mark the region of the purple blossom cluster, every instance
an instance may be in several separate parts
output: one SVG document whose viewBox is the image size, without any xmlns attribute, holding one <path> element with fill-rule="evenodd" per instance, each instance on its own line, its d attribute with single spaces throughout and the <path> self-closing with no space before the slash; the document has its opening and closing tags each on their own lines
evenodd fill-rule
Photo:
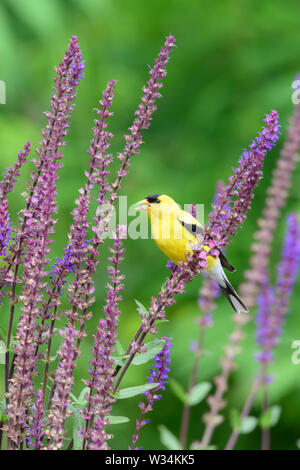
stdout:
<svg viewBox="0 0 300 470">
<path fill-rule="evenodd" d="M 48 449 L 57 450 L 61 449 L 66 438 L 65 422 L 68 412 L 68 408 L 70 404 L 70 395 L 74 381 L 73 373 L 75 365 L 75 358 L 77 354 L 77 350 L 75 342 L 79 332 L 72 328 L 68 328 L 59 331 L 64 340 L 62 343 L 58 352 L 59 360 L 55 375 L 55 386 L 51 405 L 48 416 L 47 427 L 45 431 L 45 436 L 47 441 L 46 448 Z"/>
<path fill-rule="evenodd" d="M 288 308 L 292 291 L 296 278 L 300 262 L 300 226 L 295 213 L 291 213 L 287 220 L 287 228 L 280 261 L 278 267 L 277 281 L 274 288 L 270 286 L 269 282 L 266 282 L 258 299 L 258 312 L 256 320 L 257 326 L 257 342 L 261 348 L 260 352 L 256 354 L 256 359 L 260 362 L 266 364 L 273 360 L 273 353 L 274 347 L 278 344 L 282 330 L 282 325 L 288 312 Z"/>
<path fill-rule="evenodd" d="M 266 126 L 249 146 L 249 150 L 244 151 L 239 161 L 239 166 L 233 170 L 233 175 L 229 177 L 228 184 L 221 189 L 217 196 L 216 204 L 213 204 L 213 209 L 209 216 L 209 226 L 205 228 L 205 240 L 212 242 L 219 248 L 227 245 L 231 240 L 236 231 L 244 223 L 254 195 L 254 190 L 262 176 L 262 169 L 267 151 L 270 151 L 277 141 L 279 137 L 279 130 L 278 115 L 276 111 L 272 111 L 264 120 Z"/>
<path fill-rule="evenodd" d="M 7 200 L 4 200 L 0 207 L 0 256 L 4 259 L 6 258 L 9 246 L 11 239 L 12 229 L 10 220 L 8 212 L 8 204 Z"/>
<path fill-rule="evenodd" d="M 108 200 L 108 195 L 111 190 L 106 177 L 109 173 L 108 168 L 112 160 L 111 155 L 107 153 L 110 145 L 110 140 L 113 136 L 107 129 L 107 121 L 112 115 L 110 109 L 114 96 L 114 89 L 117 81 L 112 80 L 108 84 L 99 103 L 99 107 L 96 111 L 99 118 L 94 121 L 95 125 L 93 132 L 94 137 L 91 141 L 88 153 L 90 156 L 90 160 L 88 164 L 90 168 L 89 172 L 86 172 L 87 181 L 84 187 L 79 190 L 80 195 L 77 206 L 72 213 L 74 219 L 74 223 L 71 227 L 70 233 L 68 237 L 69 241 L 72 245 L 73 261 L 77 266 L 75 279 L 68 290 L 69 300 L 72 307 L 68 314 L 70 319 L 70 322 L 74 324 L 78 318 L 78 311 L 81 311 L 81 316 L 80 335 L 84 334 L 84 327 L 85 321 L 88 317 L 87 310 L 92 305 L 94 298 L 90 296 L 94 291 L 94 284 L 93 277 L 98 263 L 99 247 L 103 242 L 103 235 L 107 228 L 109 218 L 103 209 Z M 88 216 L 91 197 L 91 191 L 95 184 L 98 186 L 98 205 L 94 219 L 95 225 L 92 227 L 93 235 L 91 242 L 87 244 L 86 239 L 89 227 Z"/>
<path fill-rule="evenodd" d="M 43 439 L 45 435 L 45 420 L 44 409 L 43 396 L 43 392 L 40 388 L 36 394 L 36 401 L 34 405 L 33 412 L 29 429 L 29 435 L 27 438 L 28 445 L 32 447 L 35 450 L 41 450 L 43 447 Z"/>
<path fill-rule="evenodd" d="M 7 412 L 10 419 L 7 426 L 8 448 L 14 448 L 20 440 L 24 440 L 28 423 L 28 410 L 32 405 L 34 385 L 33 380 L 36 370 L 37 361 L 36 348 L 38 337 L 38 325 L 37 321 L 40 313 L 40 304 L 43 300 L 43 291 L 46 284 L 44 280 L 47 274 L 45 268 L 48 263 L 49 246 L 53 241 L 49 238 L 54 232 L 55 221 L 53 217 L 56 211 L 56 189 L 57 171 L 62 165 L 58 162 L 63 156 L 59 149 L 64 143 L 63 139 L 67 133 L 70 115 L 73 108 L 72 101 L 74 100 L 79 77 L 82 72 L 81 60 L 82 56 L 76 37 L 73 37 L 62 61 L 56 70 L 57 76 L 54 80 L 54 92 L 51 97 L 50 111 L 45 113 L 48 121 L 46 128 L 42 132 L 43 138 L 37 151 L 37 158 L 33 160 L 37 171 L 31 174 L 32 181 L 27 184 L 30 193 L 26 199 L 27 206 L 23 213 L 17 241 L 18 245 L 15 251 L 16 255 L 13 284 L 13 289 L 7 347 L 9 349 L 16 297 L 15 288 L 20 259 L 25 247 L 23 276 L 24 282 L 23 292 L 19 299 L 23 303 L 22 312 L 17 328 L 16 336 L 18 343 L 15 348 L 14 367 L 14 375 L 10 380 L 7 396 L 8 403 Z M 6 384 L 8 384 L 9 358 L 9 352 L 6 356 Z M 29 152 L 30 147 L 28 144 L 19 160 L 24 161 L 24 155 Z"/>
<path fill-rule="evenodd" d="M 9 193 L 13 192 L 15 184 L 20 174 L 21 169 L 26 161 L 31 150 L 31 142 L 26 142 L 24 146 L 23 150 L 18 153 L 17 159 L 13 166 L 6 169 L 5 173 L 3 174 L 2 179 L 0 183 L 0 196 L 1 204 L 3 203 L 4 199 L 7 195 Z"/>
<path fill-rule="evenodd" d="M 145 419 L 145 415 L 149 412 L 153 410 L 153 406 L 154 402 L 161 399 L 163 395 L 156 393 L 160 390 L 165 390 L 165 384 L 167 383 L 170 370 L 170 349 L 173 345 L 171 343 L 171 339 L 166 337 L 160 338 L 165 341 L 165 343 L 161 351 L 155 356 L 153 367 L 149 370 L 150 374 L 147 381 L 147 384 L 157 384 L 157 386 L 145 392 L 146 402 L 140 402 L 139 407 L 141 411 L 140 416 L 136 423 L 136 429 L 132 440 L 131 449 L 135 449 L 141 428 L 150 422 L 150 419 Z"/>
<path fill-rule="evenodd" d="M 282 209 L 286 203 L 291 182 L 292 174 L 299 157 L 298 152 L 300 144 L 300 103 L 295 107 L 288 131 L 287 137 L 280 152 L 280 156 L 277 161 L 274 169 L 270 186 L 267 190 L 267 195 L 261 217 L 257 220 L 258 229 L 254 235 L 254 241 L 251 247 L 252 255 L 250 259 L 250 268 L 244 272 L 244 276 L 245 280 L 240 287 L 245 303 L 249 308 L 255 304 L 257 294 L 264 283 L 265 277 L 268 267 L 271 250 L 271 244 L 274 237 Z"/>
<path fill-rule="evenodd" d="M 52 164 L 42 178 L 44 183 L 41 187 L 41 198 L 44 202 L 40 209 L 39 223 L 32 217 L 27 217 L 26 230 L 29 237 L 27 241 L 27 252 L 24 258 L 24 283 L 23 292 L 20 298 L 23 304 L 16 335 L 19 343 L 15 346 L 14 375 L 10 382 L 8 394 L 9 398 L 8 413 L 12 418 L 8 433 L 9 437 L 14 443 L 24 434 L 28 419 L 27 411 L 32 405 L 33 390 L 34 388 L 33 379 L 36 370 L 37 360 L 35 353 L 37 334 L 37 321 L 39 313 L 39 304 L 42 299 L 42 292 L 45 285 L 43 279 L 47 274 L 44 268 L 48 261 L 49 245 L 49 237 L 53 232 L 53 222 L 52 216 L 55 211 L 56 206 L 54 198 L 55 194 L 55 166 Z"/>
<path fill-rule="evenodd" d="M 73 249 L 72 245 L 68 245 L 66 249 L 65 250 L 65 255 L 61 258 L 57 257 L 57 260 L 52 267 L 51 272 L 51 276 L 50 274 L 49 279 L 57 279 L 61 271 L 62 267 L 68 271 L 68 272 L 73 271 L 74 273 L 75 267 L 73 260 L 74 255 L 73 253 Z M 85 245 L 88 242 L 86 241 Z"/>
<path fill-rule="evenodd" d="M 263 350 L 255 355 L 257 360 L 263 363 L 267 363 L 273 360 L 272 348 L 275 344 L 274 339 L 269 337 L 271 332 L 271 318 L 273 307 L 275 303 L 274 289 L 269 285 L 266 281 L 259 298 L 258 296 L 258 312 L 256 318 L 257 329 L 256 338 L 257 344 L 263 348 Z"/>
<path fill-rule="evenodd" d="M 17 159 L 13 166 L 8 168 L 5 172 L 0 183 L 0 255 L 5 261 L 8 257 L 8 251 L 10 251 L 10 246 L 15 241 L 12 238 L 12 225 L 9 217 L 8 208 L 8 203 L 6 196 L 13 191 L 22 167 L 26 161 L 31 149 L 31 142 L 26 142 L 22 151 L 18 153 Z M 0 269 L 1 276 L 0 283 L 0 290 L 10 279 L 8 276 L 8 270 L 6 266 L 2 266 Z"/>
<path fill-rule="evenodd" d="M 173 346 L 170 338 L 162 337 L 161 339 L 165 341 L 165 345 L 155 358 L 154 361 L 153 367 L 149 370 L 150 374 L 147 381 L 148 384 L 157 383 L 158 385 L 157 390 L 165 390 L 165 385 L 167 382 L 168 378 L 170 359 L 170 348 Z M 156 395 L 156 386 L 155 389 L 150 390 L 145 392 L 146 398 L 154 401 L 161 399 L 161 395 Z"/>
<path fill-rule="evenodd" d="M 266 272 L 264 276 L 264 282 L 258 300 L 258 311 L 256 319 L 257 326 L 256 337 L 256 341 L 260 347 L 260 351 L 254 355 L 259 364 L 259 369 L 253 380 L 252 386 L 241 413 L 241 419 L 246 418 L 250 412 L 255 398 L 261 387 L 265 387 L 273 381 L 272 375 L 267 374 L 267 366 L 274 358 L 274 348 L 279 343 L 282 332 L 282 326 L 287 315 L 292 291 L 300 261 L 300 227 L 296 214 L 292 213 L 288 216 L 286 234 L 282 251 L 281 259 L 278 265 L 277 281 L 274 289 L 270 283 Z M 225 448 L 227 450 L 233 449 L 241 431 L 234 429 L 231 434 Z M 264 429 L 262 435 L 262 442 L 264 450 L 269 448 L 269 430 Z M 265 399 L 267 396 L 267 390 L 265 389 Z"/>
<path fill-rule="evenodd" d="M 118 155 L 118 157 L 122 163 L 120 170 L 118 172 L 118 177 L 113 184 L 113 190 L 111 196 L 111 202 L 116 198 L 116 194 L 121 184 L 122 179 L 127 175 L 130 163 L 130 158 L 140 152 L 139 147 L 143 144 L 142 135 L 142 130 L 149 128 L 153 114 L 157 108 L 156 105 L 156 100 L 162 96 L 159 91 L 162 87 L 162 82 L 167 73 L 166 66 L 169 60 L 170 54 L 175 46 L 175 39 L 173 35 L 169 35 L 166 40 L 164 45 L 155 60 L 155 65 L 150 70 L 150 78 L 146 85 L 143 88 L 143 95 L 137 111 L 135 112 L 136 116 L 133 123 L 129 129 L 130 133 L 125 136 L 125 147 L 123 152 Z"/>
<path fill-rule="evenodd" d="M 115 346 L 117 338 L 117 328 L 120 314 L 119 303 L 122 299 L 120 294 L 124 286 L 122 282 L 125 276 L 120 273 L 119 266 L 124 257 L 124 249 L 122 246 L 122 241 L 126 234 L 126 227 L 119 226 L 116 232 L 113 246 L 110 250 L 111 254 L 109 261 L 108 270 L 110 281 L 107 285 L 107 297 L 104 309 L 105 319 L 100 319 L 94 339 L 94 345 L 92 351 L 92 358 L 90 361 L 90 379 L 85 381 L 89 391 L 87 408 L 83 410 L 82 414 L 86 424 L 85 429 L 82 429 L 81 435 L 84 437 L 83 449 L 87 447 L 94 450 L 104 449 L 108 448 L 107 441 L 111 436 L 106 432 L 106 428 L 109 423 L 108 417 L 111 411 L 111 406 L 114 401 L 112 396 L 114 376 L 113 375 L 114 371 L 113 367 L 114 361 L 112 355 L 115 350 Z"/>
</svg>

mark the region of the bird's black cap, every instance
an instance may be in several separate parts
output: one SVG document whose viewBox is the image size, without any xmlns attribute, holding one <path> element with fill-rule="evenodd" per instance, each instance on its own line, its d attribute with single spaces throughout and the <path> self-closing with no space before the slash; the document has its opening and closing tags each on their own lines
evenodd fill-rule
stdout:
<svg viewBox="0 0 300 470">
<path fill-rule="evenodd" d="M 154 194 L 156 195 L 151 195 L 147 197 L 146 196 L 146 200 L 150 203 L 160 203 L 161 201 L 159 199 L 160 194 Z"/>
</svg>

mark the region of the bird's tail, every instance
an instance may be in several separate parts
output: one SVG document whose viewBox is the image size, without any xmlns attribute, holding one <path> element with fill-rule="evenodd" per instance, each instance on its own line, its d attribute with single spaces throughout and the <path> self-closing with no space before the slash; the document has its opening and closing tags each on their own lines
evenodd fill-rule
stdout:
<svg viewBox="0 0 300 470">
<path fill-rule="evenodd" d="M 225 285 L 219 284 L 220 288 L 221 288 L 236 313 L 246 313 L 249 311 L 248 309 L 236 292 L 226 277 L 222 278 Z"/>
</svg>

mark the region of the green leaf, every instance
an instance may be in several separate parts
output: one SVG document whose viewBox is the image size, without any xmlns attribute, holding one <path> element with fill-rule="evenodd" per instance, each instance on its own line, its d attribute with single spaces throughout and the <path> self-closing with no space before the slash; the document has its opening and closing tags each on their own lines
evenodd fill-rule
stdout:
<svg viewBox="0 0 300 470">
<path fill-rule="evenodd" d="M 169 450 L 181 450 L 181 446 L 179 441 L 176 436 L 163 425 L 161 425 L 158 427 L 160 435 L 160 439 L 163 445 Z"/>
<path fill-rule="evenodd" d="M 260 417 L 259 420 L 259 424 L 263 429 L 268 428 L 270 428 L 274 426 L 278 423 L 280 417 L 281 411 L 281 407 L 277 405 L 274 405 L 266 410 Z"/>
<path fill-rule="evenodd" d="M 233 430 L 238 432 L 242 434 L 247 434 L 251 432 L 255 429 L 256 426 L 258 421 L 256 417 L 250 416 L 242 418 L 239 413 L 236 409 L 232 409 L 230 412 L 230 422 L 233 429 Z"/>
<path fill-rule="evenodd" d="M 193 406 L 194 406 L 201 402 L 207 395 L 211 388 L 211 384 L 208 382 L 203 382 L 199 383 L 193 387 L 188 395 L 188 405 Z"/>
<path fill-rule="evenodd" d="M 156 383 L 152 383 L 150 384 L 146 384 L 139 386 L 125 388 L 120 390 L 114 395 L 116 399 L 124 399 L 128 398 L 141 394 L 158 386 L 158 384 Z"/>
<path fill-rule="evenodd" d="M 185 404 L 189 403 L 188 402 L 188 398 L 186 393 L 184 389 L 180 383 L 176 380 L 172 378 L 172 379 L 169 380 L 169 384 L 173 393 L 179 400 Z"/>
<path fill-rule="evenodd" d="M 72 398 L 72 405 L 77 407 L 82 408 L 87 405 L 87 401 L 85 398 L 86 393 L 90 392 L 89 391 L 89 387 L 84 387 L 81 392 L 78 398 L 71 392 L 70 395 L 71 400 Z"/>
<path fill-rule="evenodd" d="M 72 405 L 75 406 L 79 406 L 80 404 L 79 400 L 71 391 L 70 393 L 70 397 L 72 401 Z"/>
<path fill-rule="evenodd" d="M 0 340 L 0 364 L 5 364 L 5 358 L 6 350 L 6 346 L 4 341 Z"/>
<path fill-rule="evenodd" d="M 116 351 L 119 356 L 123 356 L 125 353 L 125 351 L 122 345 L 118 339 L 116 342 Z"/>
<path fill-rule="evenodd" d="M 234 431 L 240 431 L 242 425 L 242 421 L 240 415 L 240 414 L 237 409 L 234 409 L 230 410 L 230 424 Z"/>
<path fill-rule="evenodd" d="M 83 406 L 85 406 L 87 403 L 87 399 L 86 401 L 85 395 L 89 392 L 90 388 L 88 387 L 84 387 L 81 392 L 78 399 L 79 403 Z"/>
<path fill-rule="evenodd" d="M 145 363 L 151 360 L 152 359 L 161 351 L 165 344 L 165 340 L 154 340 L 145 344 L 146 350 L 146 352 L 142 353 L 136 355 L 132 362 L 132 364 L 136 365 L 140 365 Z"/>
<path fill-rule="evenodd" d="M 136 299 L 135 300 L 136 305 L 137 303 L 138 310 L 142 312 L 143 314 L 148 315 L 148 311 L 146 307 L 140 302 Z"/>
<path fill-rule="evenodd" d="M 126 360 L 129 356 L 130 355 L 126 355 L 118 357 L 113 357 L 114 363 L 115 365 L 122 366 L 125 364 Z"/>
<path fill-rule="evenodd" d="M 111 425 L 124 423 L 129 422 L 129 418 L 122 416 L 107 416 L 109 417 L 105 417 L 109 420 L 109 424 Z"/>
<path fill-rule="evenodd" d="M 252 416 L 247 416 L 249 417 L 242 418 L 240 433 L 243 434 L 247 434 L 252 432 L 255 428 L 258 422 L 258 420 L 257 418 Z"/>
<path fill-rule="evenodd" d="M 69 408 L 73 411 L 72 416 L 72 423 L 73 427 L 72 431 L 73 441 L 73 446 L 74 450 L 78 450 L 82 449 L 83 439 L 83 437 L 78 435 L 79 427 L 80 426 L 84 427 L 85 423 L 85 421 L 82 416 L 80 412 L 80 408 L 78 406 L 70 405 L 69 404 Z"/>
</svg>

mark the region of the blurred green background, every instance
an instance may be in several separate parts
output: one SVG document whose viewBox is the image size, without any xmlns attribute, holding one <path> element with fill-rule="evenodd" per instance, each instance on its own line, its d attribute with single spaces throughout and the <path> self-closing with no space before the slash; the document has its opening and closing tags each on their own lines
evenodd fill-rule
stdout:
<svg viewBox="0 0 300 470">
<path fill-rule="evenodd" d="M 150 129 L 144 133 L 145 142 L 140 155 L 133 159 L 129 174 L 121 189 L 121 195 L 127 195 L 129 205 L 152 193 L 167 193 L 180 203 L 204 203 L 207 217 L 216 182 L 227 178 L 242 150 L 260 130 L 265 113 L 274 108 L 280 112 L 282 134 L 279 143 L 266 159 L 264 175 L 247 221 L 227 252 L 230 262 L 238 267 L 237 273 L 230 277 L 234 285 L 238 286 L 248 265 L 250 246 L 272 171 L 286 134 L 289 116 L 292 112 L 291 85 L 300 69 L 300 10 L 298 1 L 254 0 L 227 1 L 179 0 L 151 1 L 126 0 L 2 0 L 0 4 L 0 79 L 6 82 L 6 105 L 0 105 L 0 172 L 12 163 L 25 140 L 30 139 L 37 146 L 45 120 L 42 114 L 48 108 L 54 67 L 61 59 L 72 34 L 78 36 L 86 64 L 85 78 L 80 85 L 58 187 L 59 213 L 52 258 L 61 255 L 71 220 L 70 214 L 79 188 L 83 184 L 95 107 L 108 80 L 117 78 L 118 82 L 113 108 L 114 114 L 110 127 L 115 136 L 112 147 L 113 154 L 120 151 L 124 143 L 123 136 L 133 119 L 141 94 L 141 87 L 148 79 L 148 64 L 152 64 L 166 36 L 171 33 L 176 36 L 177 47 L 172 54 L 157 111 Z M 270 367 L 276 378 L 270 389 L 271 403 L 283 406 L 280 422 L 272 431 L 272 447 L 276 449 L 296 448 L 300 433 L 299 378 L 300 366 L 291 364 L 292 341 L 300 338 L 300 321 L 298 309 L 300 294 L 298 282 L 280 346 L 276 349 L 276 362 Z M 119 332 L 122 345 L 127 346 L 139 324 L 134 298 L 149 306 L 150 297 L 158 292 L 167 274 L 164 255 L 159 252 L 152 240 L 126 240 L 126 259 L 123 265 L 126 281 Z M 190 344 L 197 336 L 194 319 L 198 316 L 197 295 L 201 280 L 196 280 L 168 311 L 170 322 L 159 327 L 159 334 L 173 338 L 171 375 L 186 388 L 193 361 Z M 218 298 L 218 307 L 214 315 L 215 326 L 208 331 L 205 346 L 206 352 L 199 371 L 199 380 L 211 380 L 220 371 L 219 360 L 223 346 L 233 328 L 231 308 L 223 298 Z M 236 371 L 231 375 L 226 416 L 229 409 L 242 407 L 256 369 L 254 361 L 254 321 L 245 328 L 246 335 Z M 156 404 L 150 423 L 141 432 L 140 443 L 145 449 L 162 448 L 157 427 L 161 422 L 175 434 L 179 433 L 182 405 L 168 387 L 162 400 Z M 105 296 L 106 272 L 105 268 L 106 244 L 96 278 L 97 295 L 77 371 L 75 393 L 83 388 L 82 379 L 87 377 L 89 349 Z M 110 430 L 116 435 L 111 444 L 113 448 L 127 448 L 139 412 L 136 397 L 117 404 L 113 414 L 130 416 L 130 422 Z M 285 227 L 285 217 L 291 211 L 299 211 L 300 172 L 298 167 L 293 178 L 293 185 L 274 243 L 271 275 L 274 280 Z M 204 426 L 201 417 L 208 407 L 204 402 L 193 409 L 188 442 L 201 438 Z M 22 190 L 32 167 L 28 162 L 21 180 L 9 201 L 13 220 L 17 220 L 17 213 L 23 206 Z M 147 367 L 135 367 L 130 370 L 122 385 L 144 384 Z M 260 433 L 258 429 L 250 435 L 241 437 L 237 447 L 253 449 L 260 447 Z M 228 420 L 216 430 L 213 443 L 222 448 L 228 439 L 230 428 Z M 252 414 L 259 415 L 262 401 L 259 395 Z M 5 303 L 1 322 L 8 324 Z M 114 177 L 119 166 L 116 161 L 112 169 Z"/>
</svg>

